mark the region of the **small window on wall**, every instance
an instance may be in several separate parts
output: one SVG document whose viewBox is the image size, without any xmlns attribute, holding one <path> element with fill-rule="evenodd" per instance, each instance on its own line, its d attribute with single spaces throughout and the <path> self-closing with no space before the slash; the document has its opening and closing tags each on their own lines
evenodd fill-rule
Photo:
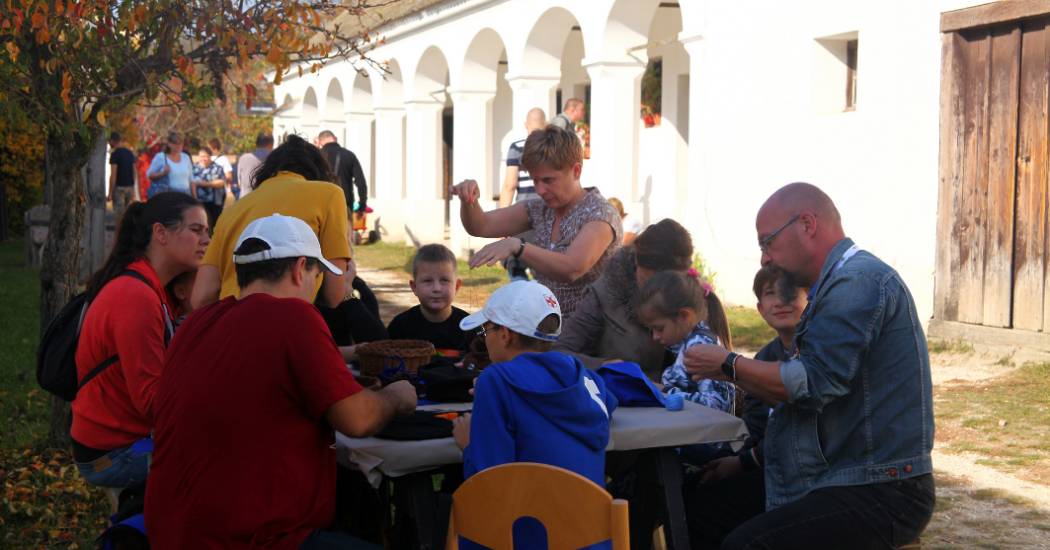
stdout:
<svg viewBox="0 0 1050 550">
<path fill-rule="evenodd" d="M 858 106 L 858 65 L 859 35 L 856 31 L 816 39 L 817 44 L 814 50 L 813 77 L 813 94 L 815 111 L 823 113 L 854 111 Z"/>
<path fill-rule="evenodd" d="M 847 41 L 847 55 L 846 68 L 847 72 L 846 83 L 846 99 L 845 110 L 854 110 L 857 98 L 857 61 L 858 45 L 859 41 L 856 39 Z"/>
<path fill-rule="evenodd" d="M 646 129 L 659 125 L 661 121 L 662 101 L 662 58 L 653 58 L 649 60 L 641 82 L 641 115 Z"/>
</svg>

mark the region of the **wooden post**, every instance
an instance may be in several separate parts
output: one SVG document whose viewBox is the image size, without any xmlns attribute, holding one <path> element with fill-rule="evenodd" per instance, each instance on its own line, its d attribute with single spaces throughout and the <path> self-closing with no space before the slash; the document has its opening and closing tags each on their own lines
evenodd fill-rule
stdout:
<svg viewBox="0 0 1050 550">
<path fill-rule="evenodd" d="M 89 162 L 84 169 L 86 188 L 85 237 L 82 242 L 83 249 L 80 266 L 80 279 L 85 280 L 93 273 L 102 266 L 105 259 L 106 193 L 105 168 L 107 143 L 101 134 L 96 140 Z"/>
</svg>

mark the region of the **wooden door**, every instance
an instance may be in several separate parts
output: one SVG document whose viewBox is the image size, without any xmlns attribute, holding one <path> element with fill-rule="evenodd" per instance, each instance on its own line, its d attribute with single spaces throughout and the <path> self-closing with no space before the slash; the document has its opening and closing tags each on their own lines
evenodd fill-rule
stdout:
<svg viewBox="0 0 1050 550">
<path fill-rule="evenodd" d="M 953 30 L 943 35 L 942 66 L 940 175 L 935 316 L 939 320 L 1039 331 L 1050 328 L 1050 293 L 1046 293 L 1048 241 L 1047 191 L 1050 156 L 1048 145 L 1048 110 L 1050 106 L 1050 17 L 1046 16 L 975 28 Z"/>
</svg>

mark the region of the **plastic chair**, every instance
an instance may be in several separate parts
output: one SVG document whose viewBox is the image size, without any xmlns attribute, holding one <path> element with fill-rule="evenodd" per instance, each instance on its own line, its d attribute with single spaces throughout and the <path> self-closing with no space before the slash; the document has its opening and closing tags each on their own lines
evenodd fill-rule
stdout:
<svg viewBox="0 0 1050 550">
<path fill-rule="evenodd" d="M 576 549 L 611 539 L 613 550 L 629 550 L 628 502 L 621 499 L 614 499 L 601 487 L 585 477 L 559 467 L 536 463 L 509 463 L 484 470 L 464 482 L 454 494 L 446 547 L 450 550 L 458 550 L 458 537 L 462 536 L 494 550 L 513 550 L 513 522 L 524 516 L 536 517 L 546 529 L 549 549 Z"/>
</svg>

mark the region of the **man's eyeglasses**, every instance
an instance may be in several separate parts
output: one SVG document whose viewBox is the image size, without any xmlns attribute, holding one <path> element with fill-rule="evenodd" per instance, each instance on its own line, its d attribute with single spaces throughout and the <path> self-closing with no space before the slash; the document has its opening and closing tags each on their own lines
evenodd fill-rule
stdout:
<svg viewBox="0 0 1050 550">
<path fill-rule="evenodd" d="M 794 223 L 800 218 L 801 214 L 795 214 L 784 224 L 772 232 L 772 233 L 758 241 L 759 247 L 762 252 L 767 252 L 770 245 L 777 235 L 785 229 Z"/>
<path fill-rule="evenodd" d="M 481 326 L 477 333 L 477 336 L 483 338 L 490 332 L 495 330 L 499 326 L 494 324 L 486 324 Z"/>
</svg>

